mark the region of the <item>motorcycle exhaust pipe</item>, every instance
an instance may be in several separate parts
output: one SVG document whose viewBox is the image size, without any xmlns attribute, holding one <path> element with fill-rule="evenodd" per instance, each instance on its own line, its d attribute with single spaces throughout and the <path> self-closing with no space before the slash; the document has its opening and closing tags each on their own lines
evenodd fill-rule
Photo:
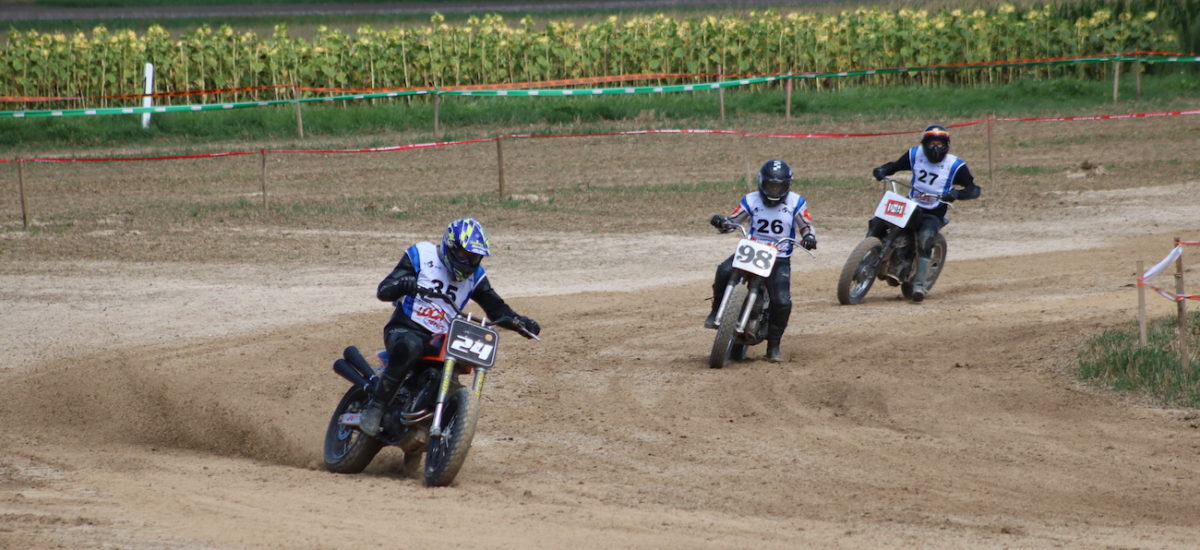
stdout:
<svg viewBox="0 0 1200 550">
<path fill-rule="evenodd" d="M 376 373 L 369 365 L 356 346 L 349 346 L 344 349 L 343 357 L 355 371 L 365 379 L 369 380 L 375 377 Z"/>
<path fill-rule="evenodd" d="M 338 359 L 333 364 L 333 371 L 355 385 L 370 390 L 371 383 L 358 372 L 350 363 L 343 359 Z"/>
</svg>

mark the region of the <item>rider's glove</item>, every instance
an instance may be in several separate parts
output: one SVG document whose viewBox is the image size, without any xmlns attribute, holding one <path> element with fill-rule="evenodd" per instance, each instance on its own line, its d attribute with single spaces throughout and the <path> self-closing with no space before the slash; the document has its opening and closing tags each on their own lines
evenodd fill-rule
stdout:
<svg viewBox="0 0 1200 550">
<path fill-rule="evenodd" d="M 538 335 L 540 332 L 540 325 L 536 321 L 531 318 L 519 315 L 516 316 L 516 321 L 522 325 L 523 325 L 526 330 L 533 335 Z"/>
<path fill-rule="evenodd" d="M 713 215 L 709 223 L 719 230 L 724 230 L 726 222 L 725 218 L 719 215 Z"/>
<path fill-rule="evenodd" d="M 801 246 L 808 250 L 815 250 L 817 247 L 817 241 L 814 235 L 810 234 L 805 234 L 801 240 Z"/>
<path fill-rule="evenodd" d="M 958 189 L 952 189 L 948 191 L 948 192 L 941 196 L 940 200 L 943 202 L 950 203 L 956 201 L 958 198 Z"/>
<path fill-rule="evenodd" d="M 885 177 L 889 176 L 883 166 L 880 166 L 873 169 L 872 174 L 874 178 L 878 181 L 882 181 Z"/>
<path fill-rule="evenodd" d="M 417 281 L 415 276 L 404 276 L 397 279 L 394 287 L 400 295 L 411 296 L 416 294 L 418 288 Z"/>
</svg>

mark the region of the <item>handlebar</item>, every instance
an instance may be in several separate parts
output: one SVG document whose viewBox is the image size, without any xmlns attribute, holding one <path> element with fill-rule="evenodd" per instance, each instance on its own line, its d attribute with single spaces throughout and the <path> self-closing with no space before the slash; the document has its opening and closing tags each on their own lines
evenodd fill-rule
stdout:
<svg viewBox="0 0 1200 550">
<path fill-rule="evenodd" d="M 949 202 L 944 200 L 945 195 L 924 193 L 916 190 L 911 184 L 897 180 L 889 176 L 886 176 L 880 181 L 886 184 L 891 184 L 891 191 L 900 194 L 897 185 L 907 187 L 918 195 L 916 198 L 923 200 L 929 198 L 934 198 L 950 207 L 954 206 Z"/>
<path fill-rule="evenodd" d="M 515 331 L 525 337 L 539 341 L 541 340 L 537 335 L 529 331 L 521 321 L 513 317 L 502 317 L 495 320 L 481 319 L 480 324 L 485 327 L 496 326 Z M 416 294 L 429 298 L 439 299 L 450 306 L 453 310 L 457 317 L 469 317 L 459 308 L 451 297 L 446 294 L 435 289 L 423 287 L 417 287 Z"/>
<path fill-rule="evenodd" d="M 790 243 L 794 245 L 793 249 L 801 249 L 815 259 L 815 254 L 810 250 L 802 246 L 800 240 L 789 237 L 783 237 L 773 242 L 762 241 L 777 248 L 784 243 Z M 743 225 L 730 222 L 726 219 L 722 225 L 722 228 L 729 228 L 731 233 L 733 228 L 740 230 L 743 238 L 752 239 L 748 231 Z"/>
</svg>

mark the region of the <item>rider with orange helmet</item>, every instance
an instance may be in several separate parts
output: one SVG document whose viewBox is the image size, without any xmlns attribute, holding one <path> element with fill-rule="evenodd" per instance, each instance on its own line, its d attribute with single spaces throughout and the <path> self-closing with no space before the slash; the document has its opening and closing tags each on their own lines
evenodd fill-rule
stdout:
<svg viewBox="0 0 1200 550">
<path fill-rule="evenodd" d="M 918 258 L 913 286 L 913 301 L 920 303 L 926 296 L 926 279 L 931 261 L 934 238 L 943 224 L 949 202 L 978 198 L 982 189 L 975 184 L 973 176 L 963 160 L 950 153 L 950 135 L 947 129 L 940 125 L 930 125 L 923 131 L 920 144 L 909 149 L 895 161 L 886 163 L 873 169 L 872 174 L 878 181 L 899 171 L 912 171 L 909 198 L 917 199 L 918 208 L 909 221 L 909 226 L 916 229 Z M 882 239 L 887 231 L 887 223 L 873 217 L 869 223 L 868 235 Z"/>
</svg>

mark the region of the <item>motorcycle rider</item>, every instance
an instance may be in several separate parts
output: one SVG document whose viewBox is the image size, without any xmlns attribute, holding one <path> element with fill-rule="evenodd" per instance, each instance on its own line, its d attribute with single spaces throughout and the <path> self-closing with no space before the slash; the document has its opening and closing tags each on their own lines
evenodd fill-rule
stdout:
<svg viewBox="0 0 1200 550">
<path fill-rule="evenodd" d="M 490 255 L 489 243 L 482 224 L 473 218 L 467 217 L 452 221 L 443 233 L 440 245 L 427 242 L 419 242 L 409 247 L 394 269 L 377 287 L 378 300 L 394 303 L 396 309 L 384 329 L 384 340 L 388 356 L 388 365 L 380 377 L 362 414 L 360 429 L 369 436 L 376 436 L 379 432 L 384 408 L 435 335 L 447 333 L 451 324 L 446 312 L 454 310 L 443 299 L 423 296 L 417 293 L 418 288 L 433 289 L 450 297 L 460 309 L 471 299 L 479 304 L 490 319 L 510 328 L 523 327 L 536 336 L 540 331 L 540 325 L 532 319 L 517 314 L 493 289 L 481 264 L 483 258 Z"/>
<path fill-rule="evenodd" d="M 950 135 L 947 129 L 940 125 L 930 125 L 924 131 L 919 145 L 912 147 L 895 161 L 886 163 L 873 169 L 872 175 L 878 181 L 897 172 L 906 170 L 911 171 L 911 189 L 907 197 L 916 201 L 919 207 L 909 220 L 908 227 L 915 228 L 918 255 L 912 295 L 913 302 L 922 302 L 926 294 L 926 285 L 935 237 L 941 226 L 945 225 L 945 217 L 950 201 L 976 199 L 981 193 L 981 188 L 975 184 L 973 176 L 963 160 L 949 153 L 950 145 Z M 888 226 L 886 222 L 873 217 L 869 222 L 867 235 L 882 239 L 887 234 Z"/>
<path fill-rule="evenodd" d="M 797 234 L 801 235 L 800 245 L 809 250 L 816 250 L 817 242 L 814 228 L 805 198 L 789 190 L 794 175 L 789 165 L 781 160 L 769 160 L 760 167 L 758 178 L 758 190 L 747 194 L 726 218 L 715 214 L 709 222 L 724 233 L 736 230 L 728 225 L 750 221 L 749 234 L 765 242 L 775 242 L 783 238 L 795 238 Z M 780 342 L 789 320 L 791 309 L 790 278 L 790 259 L 792 247 L 790 242 L 782 245 L 767 283 L 770 308 L 768 326 L 766 359 L 773 362 L 781 362 L 785 359 L 780 350 Z M 716 328 L 716 315 L 732 273 L 733 254 L 717 267 L 714 283 L 712 310 L 704 322 L 705 328 Z"/>
</svg>

